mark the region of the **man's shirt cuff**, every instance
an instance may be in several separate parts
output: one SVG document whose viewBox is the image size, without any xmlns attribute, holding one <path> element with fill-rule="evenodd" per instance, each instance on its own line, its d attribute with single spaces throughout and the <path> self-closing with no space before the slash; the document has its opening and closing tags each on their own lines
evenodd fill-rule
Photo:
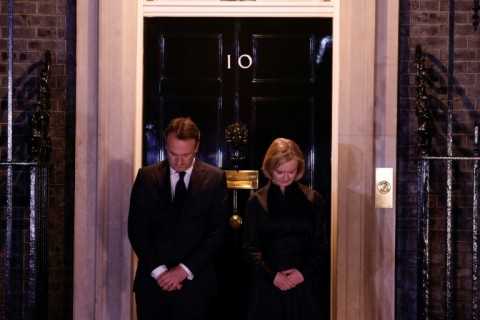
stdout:
<svg viewBox="0 0 480 320">
<path fill-rule="evenodd" d="M 164 272 L 168 270 L 166 266 L 165 265 L 161 265 L 153 270 L 150 274 L 154 279 L 158 279 L 156 278 L 161 275 Z"/>
<path fill-rule="evenodd" d="M 188 280 L 192 280 L 194 277 L 193 273 L 182 263 L 180 263 L 180 267 L 182 267 L 185 271 L 187 274 L 187 278 Z"/>
</svg>

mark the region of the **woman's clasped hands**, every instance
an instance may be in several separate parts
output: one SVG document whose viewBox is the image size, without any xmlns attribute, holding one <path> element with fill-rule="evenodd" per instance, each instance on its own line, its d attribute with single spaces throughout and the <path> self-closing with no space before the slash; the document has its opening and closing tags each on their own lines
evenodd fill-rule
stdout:
<svg viewBox="0 0 480 320">
<path fill-rule="evenodd" d="M 283 291 L 289 290 L 295 287 L 304 281 L 304 277 L 303 276 L 297 269 L 293 268 L 294 269 L 283 270 L 285 271 L 277 272 L 277 273 L 274 279 L 274 285 L 279 289 Z"/>
</svg>

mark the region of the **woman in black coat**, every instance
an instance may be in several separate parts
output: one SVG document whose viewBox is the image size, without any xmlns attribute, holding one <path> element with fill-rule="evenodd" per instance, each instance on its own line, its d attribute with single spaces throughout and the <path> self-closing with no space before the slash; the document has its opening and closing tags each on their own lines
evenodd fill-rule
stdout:
<svg viewBox="0 0 480 320">
<path fill-rule="evenodd" d="M 320 310 L 321 300 L 320 265 L 326 261 L 326 248 L 322 229 L 325 218 L 325 204 L 320 194 L 298 182 L 305 172 L 305 160 L 299 147 L 294 141 L 278 137 L 270 146 L 266 153 L 262 167 L 263 173 L 270 181 L 250 197 L 247 203 L 244 226 L 243 249 L 246 258 L 252 267 L 251 290 L 249 299 L 248 320 L 264 319 L 289 320 L 314 320 L 321 319 L 322 310 Z"/>
</svg>

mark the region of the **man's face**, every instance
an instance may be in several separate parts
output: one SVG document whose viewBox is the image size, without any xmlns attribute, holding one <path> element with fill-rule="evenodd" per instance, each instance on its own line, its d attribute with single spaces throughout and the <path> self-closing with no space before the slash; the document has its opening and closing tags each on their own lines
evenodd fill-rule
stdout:
<svg viewBox="0 0 480 320">
<path fill-rule="evenodd" d="M 166 143 L 167 158 L 170 165 L 175 171 L 186 171 L 191 165 L 193 161 L 198 148 L 196 144 L 194 139 L 182 140 L 178 139 L 174 134 L 169 134 L 167 138 Z"/>
</svg>

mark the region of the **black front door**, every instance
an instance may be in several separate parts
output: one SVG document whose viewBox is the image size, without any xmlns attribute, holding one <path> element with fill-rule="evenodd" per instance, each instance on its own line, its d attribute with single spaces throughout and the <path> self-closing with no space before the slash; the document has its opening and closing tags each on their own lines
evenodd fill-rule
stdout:
<svg viewBox="0 0 480 320">
<path fill-rule="evenodd" d="M 248 144 L 245 151 L 246 159 L 237 169 L 259 170 L 266 150 L 275 137 L 285 137 L 295 140 L 301 147 L 307 160 L 306 174 L 302 182 L 329 196 L 330 192 L 331 140 L 331 64 L 332 20 L 327 18 L 145 18 L 144 49 L 144 148 L 143 163 L 147 164 L 164 159 L 162 133 L 165 126 L 171 119 L 180 116 L 189 116 L 199 125 L 202 135 L 198 157 L 223 169 L 234 169 L 234 164 L 228 156 L 225 131 L 232 123 L 240 123 L 246 126 L 248 133 Z M 248 283 L 248 275 L 240 253 L 241 228 L 231 229 L 220 258 L 222 272 L 221 279 L 222 298 L 219 302 L 216 316 L 220 319 L 243 319 Z M 242 215 L 243 205 L 249 193 L 245 191 L 238 194 L 238 214 Z M 260 187 L 266 182 L 260 173 Z M 330 262 L 326 262 L 326 273 Z"/>
</svg>

